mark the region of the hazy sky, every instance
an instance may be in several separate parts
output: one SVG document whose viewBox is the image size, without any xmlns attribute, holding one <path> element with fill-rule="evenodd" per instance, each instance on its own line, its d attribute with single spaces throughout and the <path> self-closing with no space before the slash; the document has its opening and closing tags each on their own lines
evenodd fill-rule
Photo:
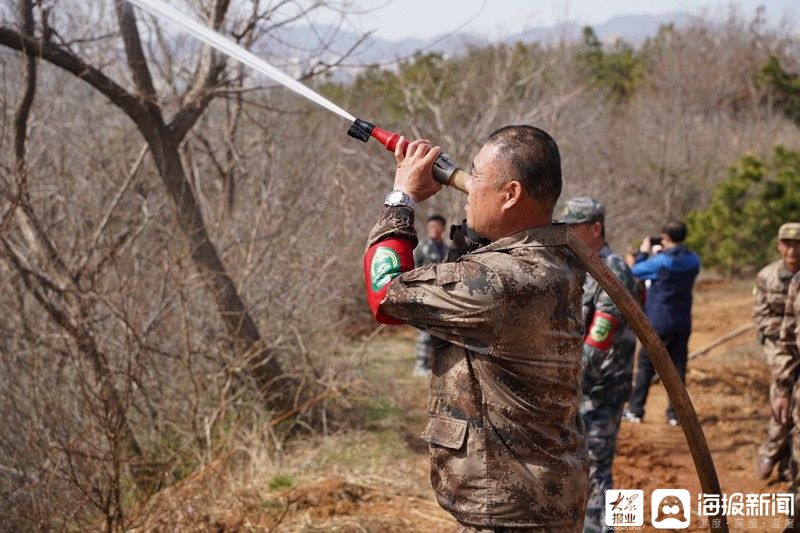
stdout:
<svg viewBox="0 0 800 533">
<path fill-rule="evenodd" d="M 356 10 L 370 12 L 350 16 L 349 28 L 361 31 L 377 30 L 378 35 L 393 40 L 406 37 L 427 38 L 454 30 L 466 24 L 463 30 L 489 37 L 500 37 L 517 32 L 527 27 L 551 25 L 569 19 L 585 24 L 597 24 L 617 15 L 649 13 L 655 14 L 681 10 L 692 14 L 707 14 L 714 18 L 721 16 L 731 6 L 737 6 L 742 14 L 751 15 L 759 5 L 765 5 L 769 21 L 776 22 L 787 12 L 796 28 L 800 19 L 800 0 L 660 0 L 656 1 L 630 0 L 350 0 Z"/>
</svg>

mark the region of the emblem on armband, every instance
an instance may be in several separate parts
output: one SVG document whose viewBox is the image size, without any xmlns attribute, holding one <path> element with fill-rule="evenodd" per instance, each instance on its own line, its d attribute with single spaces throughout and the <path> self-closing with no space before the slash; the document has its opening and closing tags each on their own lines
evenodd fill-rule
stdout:
<svg viewBox="0 0 800 533">
<path fill-rule="evenodd" d="M 401 272 L 400 259 L 399 254 L 391 248 L 387 247 L 379 247 L 376 251 L 372 259 L 370 270 L 370 276 L 371 286 L 374 291 L 378 291 L 390 282 L 393 278 L 398 276 Z"/>
<path fill-rule="evenodd" d="M 596 348 L 606 351 L 610 348 L 619 325 L 620 320 L 605 312 L 595 311 L 588 333 L 584 341 L 587 344 Z"/>
</svg>

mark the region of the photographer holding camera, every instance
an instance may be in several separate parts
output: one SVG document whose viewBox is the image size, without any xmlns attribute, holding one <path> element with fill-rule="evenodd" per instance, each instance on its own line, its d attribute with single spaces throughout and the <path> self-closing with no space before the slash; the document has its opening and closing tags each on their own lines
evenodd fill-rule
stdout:
<svg viewBox="0 0 800 533">
<path fill-rule="evenodd" d="M 663 226 L 660 237 L 662 253 L 654 253 L 654 239 L 648 236 L 644 240 L 631 271 L 638 279 L 650 282 L 645 301 L 645 313 L 660 336 L 681 378 L 685 379 L 688 350 L 688 342 L 691 332 L 692 289 L 700 268 L 700 258 L 683 244 L 688 233 L 684 222 L 672 221 Z M 644 416 L 644 408 L 652 378 L 655 374 L 655 370 L 645 350 L 641 350 L 632 392 L 624 418 L 638 424 Z M 677 426 L 679 422 L 671 403 L 667 410 L 667 422 L 672 426 Z"/>
</svg>

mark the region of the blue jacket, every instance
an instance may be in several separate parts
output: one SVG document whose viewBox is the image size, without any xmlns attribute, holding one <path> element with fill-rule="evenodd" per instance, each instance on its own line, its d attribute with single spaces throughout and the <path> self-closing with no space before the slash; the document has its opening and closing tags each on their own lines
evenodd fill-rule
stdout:
<svg viewBox="0 0 800 533">
<path fill-rule="evenodd" d="M 694 282 L 700 270 L 700 258 L 684 245 L 680 244 L 648 259 L 643 253 L 637 260 L 632 269 L 633 275 L 642 280 L 651 280 L 651 284 L 647 292 L 645 307 L 646 315 L 658 333 L 691 332 L 692 293 Z"/>
</svg>

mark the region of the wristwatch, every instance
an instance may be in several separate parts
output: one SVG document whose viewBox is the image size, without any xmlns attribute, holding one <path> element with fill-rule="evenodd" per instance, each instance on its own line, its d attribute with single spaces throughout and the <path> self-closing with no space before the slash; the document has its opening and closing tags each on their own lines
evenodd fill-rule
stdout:
<svg viewBox="0 0 800 533">
<path fill-rule="evenodd" d="M 405 206 L 415 208 L 416 202 L 407 194 L 400 190 L 393 190 L 386 196 L 385 201 L 385 206 Z"/>
</svg>

